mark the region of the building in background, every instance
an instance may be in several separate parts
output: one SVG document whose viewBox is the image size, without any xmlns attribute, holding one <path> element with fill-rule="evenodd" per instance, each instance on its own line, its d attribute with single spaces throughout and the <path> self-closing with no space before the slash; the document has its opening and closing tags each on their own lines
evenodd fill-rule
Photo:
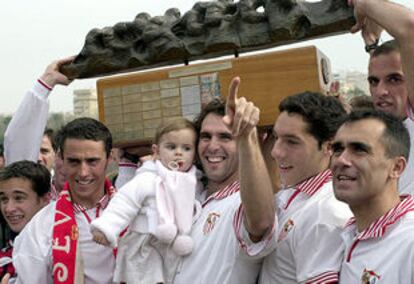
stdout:
<svg viewBox="0 0 414 284">
<path fill-rule="evenodd" d="M 74 113 L 75 117 L 89 117 L 93 118 L 98 119 L 98 107 L 96 90 L 94 89 L 79 89 L 74 91 L 73 97 Z"/>
<path fill-rule="evenodd" d="M 369 85 L 367 79 L 367 74 L 357 71 L 351 71 L 347 70 L 345 71 L 340 71 L 334 74 L 333 80 L 339 82 L 340 89 L 340 93 L 344 95 L 344 97 L 348 102 L 352 98 L 356 96 L 365 95 L 369 95 Z"/>
</svg>

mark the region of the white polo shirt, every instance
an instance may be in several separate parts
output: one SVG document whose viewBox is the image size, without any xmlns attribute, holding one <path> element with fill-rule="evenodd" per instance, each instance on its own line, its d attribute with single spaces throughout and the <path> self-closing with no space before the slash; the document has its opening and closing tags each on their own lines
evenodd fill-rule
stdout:
<svg viewBox="0 0 414 284">
<path fill-rule="evenodd" d="M 52 269 L 53 265 L 52 252 L 52 243 L 56 202 L 52 202 L 36 214 L 15 240 L 13 255 L 13 262 L 18 276 L 17 283 L 28 283 L 53 284 L 53 277 Z M 89 219 L 94 220 L 97 215 L 97 207 L 89 209 L 85 212 L 81 212 L 77 211 L 75 206 L 75 218 L 80 232 L 78 241 L 84 267 L 85 284 L 106 284 L 113 283 L 112 279 L 115 266 L 115 260 L 112 249 L 98 244 L 92 241 L 92 236 L 90 232 L 90 228 Z"/>
<path fill-rule="evenodd" d="M 184 258 L 181 266 L 174 280 L 174 284 L 186 284 L 190 283 L 205 284 L 255 284 L 260 268 L 261 261 L 251 260 L 246 258 L 239 248 L 237 240 L 233 231 L 233 222 L 235 215 L 239 208 L 241 203 L 239 192 L 239 183 L 235 182 L 224 189 L 208 197 L 207 199 L 203 198 L 203 208 L 200 216 L 194 224 L 192 228 L 191 236 L 194 240 L 195 244 L 192 254 Z"/>
<path fill-rule="evenodd" d="M 343 253 L 343 247 L 341 237 L 341 232 L 346 222 L 352 215 L 348 205 L 339 201 L 334 197 L 332 185 L 332 173 L 327 170 L 317 175 L 312 177 L 292 188 L 280 191 L 276 196 L 277 202 L 279 227 L 270 244 L 266 246 L 264 254 L 268 254 L 265 259 L 261 270 L 259 283 L 278 283 L 282 284 L 297 283 L 323 283 L 337 281 Z"/>
<path fill-rule="evenodd" d="M 398 205 L 374 222 L 367 229 L 358 233 L 354 217 L 350 220 L 342 235 L 346 247 L 345 252 L 345 258 L 342 264 L 340 274 L 340 283 L 414 283 L 414 204 L 412 195 L 401 196 L 402 200 Z"/>
<path fill-rule="evenodd" d="M 414 114 L 412 109 L 408 105 L 407 110 L 407 117 L 403 122 L 408 131 L 410 135 L 410 152 L 408 162 L 406 168 L 403 173 L 399 180 L 399 185 L 398 189 L 401 194 L 409 194 L 414 195 Z"/>
</svg>

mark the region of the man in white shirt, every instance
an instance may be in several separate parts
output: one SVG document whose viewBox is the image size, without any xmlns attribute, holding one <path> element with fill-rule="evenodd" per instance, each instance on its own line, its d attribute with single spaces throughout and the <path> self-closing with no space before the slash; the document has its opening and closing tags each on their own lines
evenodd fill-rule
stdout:
<svg viewBox="0 0 414 284">
<path fill-rule="evenodd" d="M 17 283 L 112 283 L 115 262 L 113 250 L 95 243 L 90 232 L 90 222 L 99 216 L 106 206 L 115 190 L 104 176 L 112 146 L 112 138 L 110 132 L 102 123 L 90 118 L 79 118 L 62 127 L 59 148 L 68 183 L 57 201 L 51 203 L 40 211 L 24 229 L 16 240 L 13 261 L 18 276 Z"/>
<path fill-rule="evenodd" d="M 68 78 L 59 72 L 59 67 L 70 62 L 74 59 L 71 57 L 56 61 L 50 64 L 34 85 L 26 94 L 23 100 L 14 114 L 5 133 L 5 143 L 4 147 L 6 163 L 10 164 L 17 161 L 24 160 L 29 160 L 41 163 L 51 171 L 54 166 L 55 154 L 53 135 L 49 130 L 45 130 L 48 117 L 49 103 L 48 98 L 51 92 L 56 85 L 67 85 L 71 82 Z M 30 141 L 27 140 L 30 136 Z"/>
<path fill-rule="evenodd" d="M 273 130 L 275 141 L 271 154 L 277 162 L 281 185 L 281 189 L 276 196 L 278 229 L 271 242 L 263 245 L 263 241 L 255 244 L 244 232 L 243 225 L 235 230 L 244 252 L 252 258 L 266 256 L 263 265 L 260 276 L 259 283 L 338 283 L 338 276 L 343 252 L 341 248 L 342 241 L 340 234 L 342 227 L 352 215 L 348 207 L 334 198 L 332 186 L 332 174 L 328 168 L 330 157 L 330 143 L 345 116 L 345 111 L 339 101 L 334 98 L 315 93 L 306 92 L 285 98 L 279 105 L 280 114 L 275 123 Z M 257 175 L 254 181 L 260 180 L 262 175 Z M 238 224 L 244 224 L 243 220 L 239 220 Z"/>
<path fill-rule="evenodd" d="M 345 246 L 344 259 L 342 263 L 340 274 L 340 283 L 414 283 L 414 201 L 411 195 L 399 195 L 398 188 L 398 180 L 405 168 L 409 154 L 410 143 L 408 131 L 399 119 L 389 114 L 372 110 L 352 112 L 343 125 L 339 129 L 332 145 L 332 153 L 331 167 L 333 174 L 333 184 L 336 198 L 347 203 L 356 217 L 349 221 L 342 235 Z"/>
<path fill-rule="evenodd" d="M 370 91 L 375 109 L 390 113 L 404 121 L 404 124 L 409 131 L 411 138 L 411 149 L 410 156 L 414 156 L 414 86 L 413 82 L 414 74 L 414 12 L 407 8 L 390 1 L 380 0 L 353 0 L 349 2 L 354 6 L 357 23 L 352 29 L 353 33 L 360 30 L 371 56 L 369 61 L 368 72 L 368 80 L 370 87 Z M 414 194 L 414 159 L 409 159 L 407 167 L 399 181 L 399 189 L 400 193 L 405 193 Z M 396 39 L 386 42 L 376 48 L 376 43 L 383 28 Z"/>
<path fill-rule="evenodd" d="M 255 240 L 267 239 L 275 225 L 275 214 L 272 196 L 272 187 L 262 155 L 256 130 L 256 126 L 259 120 L 259 109 L 245 99 L 236 97 L 240 79 L 235 77 L 231 84 L 227 105 L 219 101 L 213 101 L 204 108 L 196 123 L 199 132 L 198 155 L 207 178 L 207 185 L 204 191 L 200 193 L 199 198 L 203 207 L 200 216 L 193 225 L 191 235 L 195 243 L 193 253 L 185 258 L 174 280 L 176 284 L 199 283 L 218 284 L 225 283 L 244 284 L 256 283 L 261 264 L 261 259 L 254 260 L 246 258 L 238 244 L 233 228 L 238 215 L 244 212 L 248 234 Z M 259 186 L 253 188 L 253 182 L 259 174 L 264 178 L 255 181 Z"/>
</svg>

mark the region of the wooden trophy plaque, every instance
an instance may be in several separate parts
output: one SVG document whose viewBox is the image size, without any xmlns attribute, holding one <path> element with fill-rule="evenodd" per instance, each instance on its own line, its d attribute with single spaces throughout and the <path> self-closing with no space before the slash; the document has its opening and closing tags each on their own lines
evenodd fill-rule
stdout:
<svg viewBox="0 0 414 284">
<path fill-rule="evenodd" d="M 117 147 L 125 147 L 136 145 L 147 144 L 153 137 L 157 128 L 162 122 L 172 118 L 182 116 L 192 120 L 197 116 L 203 106 L 216 97 L 226 98 L 229 85 L 233 77 L 240 76 L 241 82 L 238 97 L 245 97 L 259 107 L 261 111 L 260 126 L 267 127 L 273 125 L 278 113 L 278 105 L 283 98 L 304 91 L 312 91 L 326 93 L 331 79 L 330 62 L 315 46 L 306 47 L 280 51 L 264 53 L 191 65 L 148 71 L 137 72 L 119 76 L 101 79 L 97 81 L 99 116 L 100 120 L 106 124 L 113 135 L 114 143 Z"/>
</svg>

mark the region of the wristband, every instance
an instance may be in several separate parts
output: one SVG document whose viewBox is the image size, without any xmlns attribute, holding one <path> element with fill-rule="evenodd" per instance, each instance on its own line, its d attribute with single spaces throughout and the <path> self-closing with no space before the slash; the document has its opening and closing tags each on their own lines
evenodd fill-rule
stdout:
<svg viewBox="0 0 414 284">
<path fill-rule="evenodd" d="M 365 46 L 365 50 L 368 54 L 369 53 L 377 48 L 379 41 L 379 39 L 376 39 L 374 43 L 370 44 L 366 44 Z"/>
<path fill-rule="evenodd" d="M 40 78 L 37 80 L 39 84 L 40 84 L 47 89 L 47 90 L 52 91 L 53 87 L 52 87 L 41 79 Z"/>
</svg>

